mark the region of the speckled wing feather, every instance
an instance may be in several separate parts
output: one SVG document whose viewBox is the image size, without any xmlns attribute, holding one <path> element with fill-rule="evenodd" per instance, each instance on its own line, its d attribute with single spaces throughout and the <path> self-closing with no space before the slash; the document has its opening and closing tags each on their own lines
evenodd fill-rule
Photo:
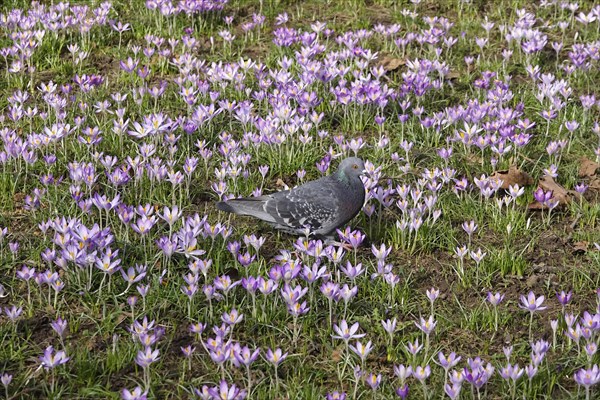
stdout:
<svg viewBox="0 0 600 400">
<path fill-rule="evenodd" d="M 297 233 L 302 233 L 306 227 L 311 233 L 322 234 L 325 230 L 329 231 L 331 226 L 338 218 L 339 202 L 338 198 L 339 194 L 329 180 L 323 179 L 307 183 L 290 191 L 281 192 L 271 195 L 271 199 L 266 202 L 265 207 L 265 211 L 275 218 L 278 228 L 291 231 Z"/>
</svg>

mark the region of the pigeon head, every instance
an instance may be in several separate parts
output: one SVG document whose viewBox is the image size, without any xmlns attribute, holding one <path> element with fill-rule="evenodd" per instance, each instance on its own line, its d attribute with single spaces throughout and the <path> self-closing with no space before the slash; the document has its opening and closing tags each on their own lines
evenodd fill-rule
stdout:
<svg viewBox="0 0 600 400">
<path fill-rule="evenodd" d="M 354 157 L 349 157 L 341 161 L 337 171 L 340 176 L 347 179 L 357 178 L 365 172 L 365 168 L 364 163 L 360 158 Z"/>
</svg>

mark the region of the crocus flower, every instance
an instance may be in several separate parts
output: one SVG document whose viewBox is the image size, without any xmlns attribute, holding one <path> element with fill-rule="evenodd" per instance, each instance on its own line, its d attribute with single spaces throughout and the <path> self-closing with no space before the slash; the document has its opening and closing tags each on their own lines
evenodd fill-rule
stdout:
<svg viewBox="0 0 600 400">
<path fill-rule="evenodd" d="M 61 350 L 55 353 L 53 346 L 49 346 L 44 350 L 44 355 L 39 358 L 43 367 L 47 370 L 52 369 L 57 366 L 64 364 L 70 360 L 70 357 L 67 357 L 65 352 Z"/>
<path fill-rule="evenodd" d="M 516 382 L 523 374 L 524 373 L 524 369 L 523 368 L 519 368 L 519 364 L 511 365 L 509 362 L 506 366 L 501 368 L 499 372 L 500 375 L 503 379 L 508 381 L 510 379 Z"/>
<path fill-rule="evenodd" d="M 406 367 L 402 364 L 398 365 L 394 365 L 393 370 L 394 370 L 394 374 L 399 378 L 401 383 L 404 383 L 406 379 L 410 377 L 412 375 L 413 371 L 411 366 Z"/>
<path fill-rule="evenodd" d="M 349 347 L 354 353 L 358 355 L 362 362 L 364 363 L 367 357 L 373 348 L 372 343 L 370 340 L 366 345 L 364 345 L 359 341 L 357 341 L 355 346 L 351 345 L 349 345 Z"/>
<path fill-rule="evenodd" d="M 55 332 L 59 335 L 59 337 L 64 339 L 65 333 L 65 331 L 67 327 L 67 321 L 66 321 L 59 317 L 59 318 L 51 323 L 51 326 Z"/>
<path fill-rule="evenodd" d="M 438 298 L 440 293 L 439 289 L 433 288 L 426 290 L 426 294 L 430 302 L 433 303 Z"/>
<path fill-rule="evenodd" d="M 8 387 L 10 384 L 12 380 L 13 376 L 7 373 L 4 373 L 0 375 L 0 381 L 4 387 L 5 389 L 5 396 L 7 400 L 9 398 L 9 394 Z"/>
<path fill-rule="evenodd" d="M 536 297 L 532 290 L 530 291 L 526 297 L 522 295 L 520 296 L 521 304 L 518 306 L 529 311 L 530 313 L 529 336 L 531 340 L 531 331 L 533 319 L 533 315 L 535 312 L 545 310 L 547 307 L 542 306 L 545 299 L 545 296 Z"/>
<path fill-rule="evenodd" d="M 426 379 L 430 376 L 431 372 L 431 369 L 429 365 L 424 366 L 426 367 L 418 366 L 414 369 L 413 376 L 423 384 L 425 383 Z"/>
<path fill-rule="evenodd" d="M 378 389 L 381 383 L 382 379 L 382 378 L 381 374 L 376 374 L 370 373 L 369 375 L 365 377 L 365 381 L 370 388 L 374 391 Z"/>
<path fill-rule="evenodd" d="M 396 388 L 395 392 L 397 396 L 404 400 L 405 399 L 408 397 L 409 391 L 409 386 L 406 384 L 404 384 L 400 387 Z"/>
<path fill-rule="evenodd" d="M 434 320 L 432 315 L 426 320 L 422 317 L 420 318 L 420 322 L 415 322 L 415 325 L 427 335 L 431 334 L 431 332 L 435 329 L 437 322 Z"/>
<path fill-rule="evenodd" d="M 404 347 L 408 350 L 408 352 L 414 356 L 419 353 L 423 346 L 422 344 L 419 344 L 419 342 L 418 338 L 417 338 L 414 343 L 410 342 Z"/>
<path fill-rule="evenodd" d="M 450 353 L 448 357 L 446 357 L 441 350 L 438 354 L 438 358 L 439 362 L 438 363 L 446 372 L 446 373 L 452 368 L 456 366 L 461 359 L 461 357 L 456 355 L 456 353 L 452 352 Z"/>
<path fill-rule="evenodd" d="M 565 293 L 565 291 L 561 291 L 561 292 L 556 294 L 557 298 L 559 302 L 563 307 L 567 305 L 570 301 L 572 297 L 573 294 L 572 291 Z"/>
<path fill-rule="evenodd" d="M 244 316 L 245 315 L 238 313 L 237 309 L 233 309 L 228 313 L 223 313 L 221 318 L 223 322 L 229 325 L 234 325 L 239 323 L 243 320 Z"/>
<path fill-rule="evenodd" d="M 397 319 L 395 318 L 392 320 L 388 319 L 386 320 L 382 320 L 381 322 L 384 329 L 389 335 L 393 335 L 397 328 Z"/>
<path fill-rule="evenodd" d="M 586 391 L 586 400 L 590 400 L 590 387 L 596 385 L 600 380 L 600 371 L 598 365 L 594 364 L 592 368 L 586 369 L 581 369 L 576 372 L 573 377 L 576 383 L 581 386 L 584 386 Z"/>
<path fill-rule="evenodd" d="M 272 364 L 276 366 L 277 366 L 287 357 L 288 353 L 283 353 L 281 349 L 279 348 L 275 349 L 274 351 L 269 348 L 266 353 L 265 356 L 267 360 L 268 361 Z"/>
<path fill-rule="evenodd" d="M 347 396 L 345 392 L 341 392 L 335 391 L 336 392 L 328 393 L 326 396 L 326 400 L 346 400 Z"/>
<path fill-rule="evenodd" d="M 23 309 L 24 308 L 13 305 L 12 307 L 5 307 L 4 310 L 7 317 L 13 322 L 22 314 Z"/>
<path fill-rule="evenodd" d="M 538 370 L 537 367 L 537 366 L 530 364 L 525 367 L 525 372 L 529 379 L 531 381 L 535 375 L 536 375 Z"/>
<path fill-rule="evenodd" d="M 334 324 L 333 329 L 336 334 L 331 336 L 336 339 L 343 339 L 347 344 L 349 340 L 353 339 L 357 339 L 361 338 L 365 336 L 365 334 L 357 334 L 359 327 L 359 322 L 354 323 L 350 328 L 345 320 L 342 320 L 339 325 Z"/>
<path fill-rule="evenodd" d="M 245 399 L 247 394 L 246 391 L 239 388 L 233 383 L 230 387 L 225 380 L 222 380 L 219 385 L 209 389 L 208 392 L 214 400 L 241 400 Z"/>
<path fill-rule="evenodd" d="M 490 292 L 488 292 L 487 297 L 488 302 L 494 306 L 496 306 L 504 299 L 504 295 L 498 292 L 497 292 L 493 294 Z"/>
<path fill-rule="evenodd" d="M 462 388 L 460 384 L 456 384 L 454 382 L 451 386 L 451 384 L 445 384 L 444 387 L 444 391 L 448 397 L 452 400 L 454 400 L 458 398 L 460 394 L 461 388 Z"/>
<path fill-rule="evenodd" d="M 147 400 L 147 391 L 141 391 L 143 390 L 139 386 L 134 389 L 131 393 L 128 389 L 124 388 L 121 392 L 121 396 L 122 400 Z"/>
<path fill-rule="evenodd" d="M 0 375 L 0 381 L 5 387 L 9 385 L 11 383 L 13 376 L 7 373 L 2 373 L 4 374 Z"/>
<path fill-rule="evenodd" d="M 151 364 L 159 359 L 159 350 L 157 349 L 153 351 L 148 345 L 144 350 L 140 350 L 135 357 L 135 361 L 139 366 L 143 368 L 147 368 Z"/>
<path fill-rule="evenodd" d="M 195 349 L 195 347 L 188 345 L 189 346 L 181 347 L 181 350 L 183 354 L 185 357 L 189 357 L 194 353 Z"/>
<path fill-rule="evenodd" d="M 258 348 L 252 351 L 246 346 L 237 350 L 234 354 L 234 356 L 240 364 L 248 366 L 254 362 L 258 358 L 260 351 Z"/>
</svg>

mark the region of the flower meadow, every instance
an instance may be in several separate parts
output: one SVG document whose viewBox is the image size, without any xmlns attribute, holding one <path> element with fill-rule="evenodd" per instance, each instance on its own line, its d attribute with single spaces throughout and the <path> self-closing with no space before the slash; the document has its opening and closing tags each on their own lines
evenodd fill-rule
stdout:
<svg viewBox="0 0 600 400">
<path fill-rule="evenodd" d="M 442 399 L 591 399 L 600 397 L 600 196 L 600 7 L 591 1 L 372 1 L 116 0 L 112 2 L 7 2 L 0 7 L 0 103 L 0 397 L 11 399 Z M 337 241 L 286 235 L 257 220 L 219 212 L 214 202 L 281 191 L 331 173 L 348 155 L 365 159 L 366 202 L 360 214 L 337 232 Z"/>
</svg>

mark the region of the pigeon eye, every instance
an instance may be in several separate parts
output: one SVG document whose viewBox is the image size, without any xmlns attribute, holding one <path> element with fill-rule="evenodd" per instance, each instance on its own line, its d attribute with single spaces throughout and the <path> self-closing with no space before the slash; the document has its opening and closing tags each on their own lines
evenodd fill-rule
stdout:
<svg viewBox="0 0 600 400">
<path fill-rule="evenodd" d="M 354 169 L 358 169 L 358 165 L 356 164 L 355 164 L 351 167 Z"/>
</svg>

